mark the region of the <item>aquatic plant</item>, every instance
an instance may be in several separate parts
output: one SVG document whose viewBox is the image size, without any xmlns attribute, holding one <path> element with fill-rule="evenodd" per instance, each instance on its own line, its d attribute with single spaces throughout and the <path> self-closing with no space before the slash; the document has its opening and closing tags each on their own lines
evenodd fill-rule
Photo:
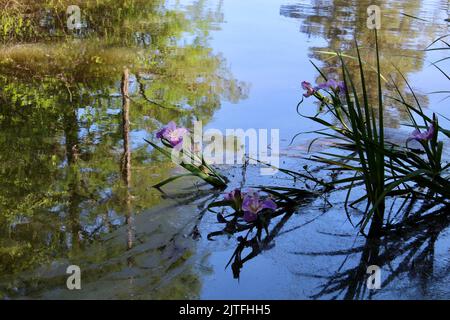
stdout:
<svg viewBox="0 0 450 320">
<path fill-rule="evenodd" d="M 223 201 L 213 203 L 208 207 L 212 208 L 218 206 L 228 206 L 234 209 L 235 214 L 240 217 L 245 221 L 249 223 L 255 222 L 259 218 L 260 214 L 262 216 L 264 212 L 272 212 L 276 210 L 277 206 L 275 202 L 269 197 L 262 197 L 259 193 L 254 190 L 250 190 L 246 192 L 242 191 L 239 189 L 235 189 L 224 196 Z"/>
<path fill-rule="evenodd" d="M 414 131 L 410 137 L 405 139 L 406 145 L 399 145 L 385 140 L 384 111 L 385 107 L 380 66 L 378 39 L 375 31 L 375 44 L 377 87 L 377 104 L 372 104 L 367 93 L 369 84 L 365 80 L 365 66 L 362 61 L 358 45 L 356 41 L 356 58 L 358 62 L 361 87 L 356 89 L 356 77 L 350 73 L 343 55 L 337 51 L 336 55 L 341 65 L 342 83 L 328 79 L 322 71 L 314 65 L 326 82 L 314 88 L 306 80 L 301 84 L 307 92 L 304 97 L 314 96 L 320 103 L 324 111 L 312 116 L 303 116 L 321 125 L 322 129 L 315 131 L 319 136 L 333 140 L 335 152 L 322 152 L 318 155 L 313 155 L 310 159 L 330 166 L 330 170 L 352 174 L 332 181 L 337 190 L 346 190 L 345 210 L 349 219 L 348 207 L 366 202 L 363 218 L 358 224 L 362 233 L 370 221 L 369 236 L 375 236 L 380 233 L 385 221 L 386 198 L 391 197 L 395 198 L 400 197 L 408 201 L 413 197 L 437 204 L 449 205 L 450 195 L 450 183 L 448 173 L 449 164 L 443 165 L 442 160 L 443 141 L 438 141 L 438 132 L 449 133 L 440 127 L 436 115 L 431 119 L 426 116 L 416 98 L 417 106 L 413 106 L 407 103 L 393 81 L 392 85 L 396 88 L 400 98 L 394 98 L 404 106 L 409 114 Z M 365 190 L 364 194 L 352 202 L 349 200 L 354 189 L 362 185 Z M 423 150 L 408 148 L 408 142 L 415 140 L 421 144 Z M 418 117 L 423 119 L 423 126 L 417 123 Z M 298 113 L 303 100 L 297 106 Z M 377 106 L 379 112 L 374 112 Z"/>
<path fill-rule="evenodd" d="M 276 210 L 277 206 L 274 201 L 269 198 L 264 200 L 260 198 L 259 194 L 255 193 L 256 194 L 250 194 L 245 196 L 242 205 L 242 209 L 244 213 L 244 217 L 243 217 L 246 222 L 251 222 L 257 219 L 259 214 L 265 210 Z"/>
<path fill-rule="evenodd" d="M 231 265 L 234 278 L 239 278 L 240 272 L 246 262 L 254 258 L 263 251 L 271 248 L 272 241 L 295 212 L 298 212 L 299 207 L 309 203 L 318 195 L 316 193 L 304 190 L 301 193 L 300 190 L 293 191 L 280 187 L 274 187 L 270 188 L 262 188 L 258 191 L 254 190 L 247 190 L 235 189 L 225 194 L 222 200 L 213 202 L 208 205 L 208 210 L 217 215 L 217 221 L 225 227 L 221 230 L 212 232 L 208 234 L 208 239 L 211 240 L 218 236 L 226 236 L 237 235 L 237 243 L 236 248 L 226 266 Z M 250 252 L 244 254 L 245 248 L 249 248 Z M 220 207 L 220 211 L 214 210 Z M 262 235 L 265 230 L 265 236 Z M 271 224 L 274 224 L 271 229 Z"/>
<path fill-rule="evenodd" d="M 182 177 L 191 176 L 195 176 L 203 180 L 216 188 L 225 188 L 229 180 L 206 162 L 200 150 L 193 150 L 193 148 L 183 148 L 183 143 L 184 139 L 190 139 L 189 131 L 187 128 L 177 127 L 176 123 L 172 121 L 156 132 L 156 136 L 162 143 L 164 147 L 162 147 L 148 140 L 143 139 L 155 149 L 165 156 L 181 166 L 190 173 L 184 174 L 180 174 L 169 178 L 153 186 L 153 187 L 158 189 L 166 184 Z"/>
<path fill-rule="evenodd" d="M 302 87 L 306 92 L 302 95 L 305 97 L 309 97 L 313 95 L 317 91 L 312 87 L 311 83 L 307 82 L 308 81 L 303 81 L 301 85 L 302 85 Z"/>
<path fill-rule="evenodd" d="M 189 131 L 185 128 L 177 128 L 176 123 L 172 121 L 170 122 L 169 122 L 167 126 L 165 126 L 156 133 L 156 137 L 160 139 L 164 139 L 166 141 L 174 148 L 178 150 L 182 148 L 183 137 L 188 134 Z"/>
<path fill-rule="evenodd" d="M 415 140 L 419 142 L 423 142 L 431 140 L 434 136 L 436 131 L 434 125 L 435 124 L 431 124 L 429 128 L 424 132 L 420 132 L 420 130 L 419 129 L 415 129 L 411 134 L 411 135 L 407 140 L 407 142 L 413 140 Z"/>
</svg>

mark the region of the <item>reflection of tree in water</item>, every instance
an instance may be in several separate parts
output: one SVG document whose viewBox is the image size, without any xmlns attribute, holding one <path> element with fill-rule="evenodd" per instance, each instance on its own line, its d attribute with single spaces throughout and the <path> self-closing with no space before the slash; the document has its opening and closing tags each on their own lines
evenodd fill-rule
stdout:
<svg viewBox="0 0 450 320">
<path fill-rule="evenodd" d="M 132 215 L 154 206 L 160 201 L 160 195 L 149 187 L 169 173 L 172 167 L 141 142 L 140 131 L 150 132 L 172 119 L 187 124 L 193 117 L 208 122 L 223 99 L 237 101 L 245 97 L 245 85 L 235 80 L 225 66 L 223 58 L 212 53 L 207 41 L 209 28 L 220 21 L 212 20 L 222 15 L 209 10 L 203 13 L 204 2 L 196 2 L 185 11 L 166 9 L 164 1 L 115 1 L 110 4 L 107 0 L 92 2 L 86 7 L 80 6 L 89 20 L 90 31 L 86 37 L 74 40 L 71 36 L 56 38 L 50 43 L 40 41 L 39 33 L 26 43 L 14 38 L 0 49 L 0 161 L 0 272 L 0 295 L 26 295 L 31 286 L 43 289 L 48 285 L 36 280 L 23 280 L 24 291 L 19 293 L 12 291 L 13 286 L 20 286 L 17 275 L 56 259 L 68 259 L 81 264 L 88 261 L 98 264 L 124 255 L 122 246 L 132 250 L 135 243 Z M 94 251 L 103 234 L 115 232 L 124 223 L 128 224 L 128 239 L 113 244 L 108 250 L 93 259 L 89 251 Z M 118 90 L 124 66 L 129 68 L 129 104 L 124 104 Z M 145 33 L 151 36 L 151 42 L 130 41 L 132 35 Z M 173 250 L 169 246 L 161 252 L 170 261 Z M 51 8 L 64 17 L 65 8 Z M 102 6 L 111 4 L 115 8 L 106 11 Z M 180 41 L 187 32 L 190 41 Z M 200 20 L 189 20 L 194 13 Z M 100 271 L 94 273 L 93 280 L 98 278 Z M 113 269 L 123 267 L 120 261 Z M 184 248 L 180 253 L 187 252 L 192 248 Z"/>
<path fill-rule="evenodd" d="M 367 61 L 370 65 L 375 66 L 374 55 L 375 45 L 373 31 L 367 28 L 367 7 L 373 3 L 368 0 L 358 1 L 332 0 L 305 0 L 298 4 L 283 5 L 280 9 L 280 14 L 286 17 L 297 19 L 301 21 L 300 32 L 307 34 L 309 38 L 321 38 L 326 41 L 326 45 L 321 47 L 315 46 L 311 47 L 311 57 L 322 62 L 322 67 L 326 74 L 338 78 L 341 72 L 338 60 L 330 55 L 318 52 L 328 52 L 343 51 L 355 57 L 355 37 L 361 47 L 363 61 Z M 404 13 L 433 21 L 433 13 L 423 12 L 422 1 L 416 0 L 406 2 L 385 0 L 376 3 L 381 9 L 382 16 L 381 27 L 379 31 L 382 73 L 386 76 L 392 75 L 402 92 L 406 91 L 404 83 L 395 68 L 396 67 L 405 75 L 420 71 L 424 66 L 425 52 L 418 49 L 424 49 L 436 36 L 441 28 L 447 28 L 443 24 L 420 21 L 401 14 Z M 368 93 L 373 102 L 377 96 L 377 86 L 372 84 L 376 84 L 376 75 L 373 71 L 366 74 L 366 81 L 369 85 Z M 359 70 L 356 61 L 348 60 L 348 66 L 350 73 L 354 75 L 355 87 L 360 88 Z M 404 108 L 394 101 L 388 101 L 399 114 L 401 118 L 407 116 Z M 391 127 L 395 127 L 399 125 L 397 117 L 386 117 L 387 124 Z M 424 95 L 418 95 L 421 102 L 426 105 L 428 98 Z M 376 103 L 372 104 L 376 107 Z"/>
<path fill-rule="evenodd" d="M 388 227 L 380 239 L 367 239 L 363 245 L 341 250 L 326 252 L 295 252 L 296 255 L 304 256 L 337 257 L 345 257 L 339 269 L 331 275 L 324 275 L 304 273 L 301 272 L 297 275 L 314 278 L 325 279 L 317 293 L 310 297 L 316 299 L 328 298 L 335 299 L 364 299 L 376 297 L 380 293 L 386 293 L 391 283 L 396 281 L 395 290 L 401 290 L 401 285 L 410 286 L 412 282 L 417 282 L 423 296 L 429 296 L 430 292 L 429 287 L 441 278 L 444 279 L 447 275 L 447 271 L 450 266 L 446 266 L 444 272 L 435 272 L 434 264 L 435 260 L 434 254 L 436 241 L 441 233 L 449 226 L 450 221 L 447 215 L 447 208 L 427 213 L 426 217 L 417 218 L 413 216 L 405 220 L 403 226 Z M 381 290 L 368 290 L 367 285 L 368 276 L 367 268 L 372 265 L 381 267 Z M 345 265 L 353 265 L 352 261 L 356 261 L 355 265 L 345 269 Z M 358 254 L 359 260 L 354 259 Z"/>
</svg>

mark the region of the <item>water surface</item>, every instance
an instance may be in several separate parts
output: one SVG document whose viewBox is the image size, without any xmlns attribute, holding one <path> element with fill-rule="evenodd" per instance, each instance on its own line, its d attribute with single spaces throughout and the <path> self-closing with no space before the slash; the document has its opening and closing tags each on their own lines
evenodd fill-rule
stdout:
<svg viewBox="0 0 450 320">
<path fill-rule="evenodd" d="M 294 108 L 301 98 L 300 81 L 320 81 L 317 71 L 308 60 L 312 59 L 329 74 L 340 76 L 337 61 L 326 52 L 353 49 L 355 36 L 361 45 L 364 58 L 373 63 L 374 34 L 366 27 L 366 9 L 370 1 L 207 0 L 201 1 L 134 1 L 131 6 L 121 2 L 102 1 L 86 9 L 87 29 L 77 37 L 61 35 L 57 19 L 46 21 L 37 35 L 4 39 L 0 51 L 0 221 L 0 295 L 4 298 L 99 298 L 103 299 L 220 298 L 302 299 L 317 298 L 448 298 L 448 221 L 443 217 L 438 225 L 430 225 L 378 242 L 366 242 L 349 223 L 342 209 L 342 195 L 331 195 L 332 208 L 327 208 L 322 198 L 308 202 L 294 215 L 281 217 L 273 222 L 274 236 L 263 252 L 244 264 L 238 282 L 226 266 L 238 243 L 237 236 L 206 239 L 209 233 L 221 228 L 214 215 L 204 210 L 208 202 L 222 196 L 195 181 L 181 180 L 166 189 L 166 195 L 152 189 L 152 185 L 179 170 L 150 148 L 142 139 L 153 139 L 155 129 L 171 120 L 187 125 L 194 119 L 202 120 L 208 128 L 279 128 L 282 141 L 282 164 L 290 169 L 304 166 L 305 144 L 315 136 L 302 136 L 289 146 L 292 137 L 298 132 L 316 129 L 314 124 L 298 116 Z M 450 116 L 445 95 L 428 93 L 448 88 L 447 79 L 429 63 L 443 57 L 439 52 L 426 53 L 422 50 L 437 37 L 448 33 L 448 2 L 444 0 L 423 1 L 380 1 L 383 15 L 380 33 L 383 73 L 395 74 L 394 64 L 407 77 L 430 114 L 434 111 Z M 257 168 L 251 167 L 244 173 L 240 167 L 222 168 L 232 180 L 230 188 L 244 184 L 294 185 L 286 176 L 261 177 Z M 401 125 L 408 119 L 400 107 L 393 102 L 386 115 L 392 139 L 402 139 L 410 130 Z M 369 262 L 382 266 L 383 287 L 378 291 L 365 291 L 365 268 Z M 82 268 L 82 291 L 67 291 L 65 269 L 73 263 Z M 120 86 L 124 66 L 130 70 L 130 93 L 129 122 L 125 121 Z M 317 109 L 312 102 L 306 108 Z"/>
</svg>

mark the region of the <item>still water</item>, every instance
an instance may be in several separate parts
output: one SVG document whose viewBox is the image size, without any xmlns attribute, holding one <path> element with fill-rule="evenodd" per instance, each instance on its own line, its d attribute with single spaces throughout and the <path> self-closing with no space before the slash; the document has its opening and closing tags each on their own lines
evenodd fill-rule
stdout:
<svg viewBox="0 0 450 320">
<path fill-rule="evenodd" d="M 208 202 L 223 197 L 195 181 L 181 180 L 165 188 L 165 195 L 150 186 L 180 170 L 169 163 L 142 140 L 154 138 L 154 130 L 171 120 L 187 125 L 194 119 L 202 120 L 207 128 L 280 129 L 282 165 L 292 169 L 303 167 L 307 144 L 314 136 L 301 136 L 290 146 L 291 139 L 297 132 L 317 129 L 314 124 L 298 116 L 295 108 L 302 95 L 300 81 L 315 82 L 319 75 L 309 60 L 321 66 L 327 74 L 338 75 L 337 61 L 328 53 L 335 50 L 352 50 L 355 36 L 360 43 L 364 58 L 370 60 L 374 48 L 373 33 L 366 26 L 368 1 L 312 0 L 285 0 L 111 1 L 103 0 L 82 8 L 88 29 L 77 36 L 61 34 L 59 21 L 52 14 L 62 8 L 31 8 L 42 21 L 40 29 L 28 36 L 27 29 L 15 37 L 3 37 L 0 54 L 0 297 L 7 299 L 28 298 L 172 299 L 189 298 L 217 299 L 244 298 L 258 299 L 397 298 L 450 298 L 448 283 L 450 221 L 443 219 L 436 225 L 425 225 L 418 230 L 370 243 L 358 235 L 342 211 L 342 194 L 330 195 L 331 209 L 320 199 L 308 201 L 297 213 L 274 221 L 264 251 L 243 264 L 238 282 L 227 264 L 238 244 L 237 235 L 208 238 L 208 234 L 221 229 L 214 214 L 204 209 Z M 448 80 L 429 63 L 443 58 L 442 53 L 422 51 L 433 40 L 449 32 L 448 0 L 379 1 L 383 15 L 380 33 L 382 73 L 395 73 L 394 65 L 407 77 L 428 111 L 450 116 L 446 94 L 432 92 L 448 90 Z M 222 168 L 232 181 L 230 189 L 241 185 L 293 185 L 285 176 L 261 177 L 257 168 L 251 166 L 244 170 L 238 166 Z M 403 139 L 410 131 L 402 125 L 407 117 L 394 102 L 387 112 L 390 139 Z M 367 256 L 376 256 L 376 262 L 382 269 L 382 290 L 365 290 Z M 122 118 L 121 77 L 124 66 L 131 69 L 129 123 Z M 82 290 L 69 291 L 66 287 L 66 267 L 77 264 L 82 269 Z M 448 62 L 440 65 L 448 71 Z"/>
</svg>

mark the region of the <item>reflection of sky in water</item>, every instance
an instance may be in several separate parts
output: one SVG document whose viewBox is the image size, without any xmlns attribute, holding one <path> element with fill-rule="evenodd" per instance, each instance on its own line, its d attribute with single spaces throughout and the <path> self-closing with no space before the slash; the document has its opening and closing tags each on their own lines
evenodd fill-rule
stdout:
<svg viewBox="0 0 450 320">
<path fill-rule="evenodd" d="M 303 93 L 299 85 L 302 80 L 314 81 L 318 73 L 309 62 L 311 52 L 310 47 L 326 48 L 327 44 L 322 37 L 310 37 L 303 32 L 299 32 L 299 26 L 304 24 L 303 19 L 290 18 L 280 14 L 280 8 L 290 3 L 297 5 L 298 10 L 304 15 L 316 12 L 308 1 L 278 1 L 225 1 L 224 9 L 225 21 L 220 31 L 214 32 L 212 43 L 215 51 L 223 53 L 236 77 L 251 84 L 249 98 L 237 106 L 227 103 L 215 114 L 213 122 L 208 126 L 222 129 L 229 128 L 280 128 L 281 137 L 288 140 L 297 132 L 315 129 L 315 124 L 298 116 L 294 110 Z M 412 73 L 410 79 L 414 88 L 420 93 L 425 93 L 445 89 L 448 80 L 434 68 L 426 64 L 424 70 L 418 73 Z M 442 24 L 444 16 L 434 14 L 437 9 L 436 3 L 442 4 L 442 1 L 425 1 L 421 11 L 425 17 L 433 17 Z M 441 102 L 443 95 L 430 95 L 431 110 L 445 113 L 446 100 Z M 430 52 L 427 56 L 427 61 L 435 61 L 443 56 L 443 52 Z M 436 36 L 441 35 L 446 30 L 445 25 L 436 34 L 426 36 L 428 43 Z M 327 1 L 322 1 L 323 5 L 320 10 L 327 12 Z M 441 65 L 444 69 L 449 66 L 448 62 Z M 420 47 L 426 47 L 423 40 Z"/>
<path fill-rule="evenodd" d="M 267 1 L 263 4 L 250 1 L 241 2 L 235 1 L 229 1 L 224 7 L 226 22 L 223 26 L 223 30 L 214 34 L 213 46 L 216 51 L 223 53 L 230 65 L 231 69 L 240 80 L 250 82 L 250 98 L 238 105 L 225 104 L 215 115 L 214 120 L 209 126 L 221 128 L 281 128 L 281 137 L 286 138 L 293 136 L 301 128 L 307 130 L 311 124 L 304 121 L 295 114 L 295 106 L 301 97 L 300 84 L 301 80 L 313 77 L 314 71 L 302 57 L 307 57 L 307 48 L 304 44 L 304 36 L 294 27 L 293 22 L 279 16 L 279 3 L 275 1 Z"/>
<path fill-rule="evenodd" d="M 150 136 L 150 128 L 132 124 L 130 136 L 131 147 L 134 157 L 132 161 L 133 193 L 132 203 L 140 213 L 135 215 L 136 241 L 131 251 L 125 250 L 125 240 L 130 230 L 124 225 L 126 210 L 119 192 L 126 193 L 115 184 L 98 187 L 98 199 L 89 199 L 81 205 L 76 202 L 76 192 L 70 201 L 80 208 L 81 219 L 93 218 L 83 225 L 86 232 L 106 232 L 105 237 L 86 246 L 83 258 L 89 260 L 87 273 L 91 278 L 83 292 L 71 295 L 53 287 L 43 296 L 58 297 L 62 294 L 72 297 L 161 297 L 148 290 L 161 287 L 159 280 L 170 288 L 161 296 L 174 297 L 231 298 L 308 298 L 325 282 L 324 278 L 307 276 L 312 274 L 327 275 L 338 269 L 342 261 L 342 256 L 299 255 L 299 251 L 316 252 L 344 250 L 364 243 L 342 213 L 342 199 L 337 196 L 329 200 L 336 203 L 336 208 L 323 215 L 321 201 L 300 210 L 300 214 L 292 217 L 274 241 L 274 247 L 247 263 L 242 271 L 240 283 L 232 279 L 230 269 L 222 270 L 234 250 L 235 239 L 220 238 L 215 242 L 206 241 L 206 234 L 218 228 L 214 215 L 207 214 L 199 226 L 202 239 L 194 244 L 189 239 L 189 228 L 196 219 L 199 207 L 189 201 L 181 205 L 172 198 L 153 208 L 147 206 L 159 203 L 160 197 L 150 187 L 154 179 L 144 179 L 146 174 L 159 179 L 162 164 L 158 162 L 156 169 L 142 166 L 155 159 L 138 153 L 144 139 Z M 320 33 L 326 31 L 324 25 L 312 23 L 318 17 L 326 20 L 333 12 L 327 5 L 331 1 L 285 0 L 208 0 L 203 15 L 214 13 L 220 3 L 222 10 L 209 30 L 209 38 L 213 53 L 223 55 L 234 78 L 250 84 L 249 97 L 236 103 L 224 101 L 206 127 L 223 130 L 237 128 L 279 128 L 284 148 L 296 133 L 316 129 L 315 125 L 296 114 L 295 107 L 303 93 L 300 87 L 301 80 L 315 81 L 318 73 L 309 62 L 313 48 L 327 48 L 331 40 Z M 80 168 L 80 173 L 95 172 L 96 166 L 106 165 L 111 168 L 107 181 L 120 179 L 119 166 L 119 155 L 122 145 L 120 126 L 121 96 L 114 89 L 109 94 L 113 101 L 105 107 L 106 118 L 113 119 L 110 128 L 95 122 L 76 130 L 79 140 L 88 137 L 89 132 L 99 133 L 92 136 L 91 147 L 114 134 L 119 136 L 113 147 L 116 154 L 105 152 L 92 167 Z M 413 69 L 407 74 L 414 88 L 421 93 L 447 89 L 449 81 L 426 62 L 421 71 Z M 423 17 L 443 21 L 442 8 L 444 0 L 423 1 L 418 11 Z M 440 234 L 435 246 L 436 269 L 443 269 L 448 247 L 448 230 Z M 247 185 L 287 182 L 277 177 L 269 179 L 258 176 L 260 170 L 249 168 Z M 449 31 L 444 23 L 432 33 L 411 40 L 404 46 L 414 46 L 419 42 L 422 49 L 432 38 Z M 447 106 L 449 100 L 442 101 L 443 95 L 429 95 L 429 111 L 438 111 L 450 116 Z M 151 105 L 148 112 L 137 113 L 135 120 L 155 124 L 160 109 Z M 394 283 L 381 297 L 395 296 L 398 289 L 408 285 L 408 277 Z M 431 284 L 438 289 L 433 295 L 440 297 L 448 296 L 447 280 Z M 170 46 L 191 44 L 198 36 L 187 36 L 190 32 L 182 31 L 183 37 Z M 77 116 L 81 123 L 87 120 L 94 107 L 80 107 Z M 167 189 L 171 191 L 198 191 L 179 181 Z M 341 3 L 342 13 L 351 13 L 353 9 L 342 4 L 361 4 L 365 1 L 335 1 Z M 301 164 L 296 157 L 283 159 L 283 165 L 299 168 Z M 350 37 L 352 23 L 335 32 L 337 36 Z M 443 53 L 431 52 L 425 56 L 428 61 L 435 61 L 443 57 Z M 182 1 L 172 0 L 171 7 L 180 8 L 194 1 Z M 132 76 L 129 93 L 138 95 L 136 79 Z M 430 296 L 434 293 L 416 293 L 414 288 L 407 293 L 412 297 Z M 241 168 L 233 168 L 231 173 L 235 182 L 240 179 Z M 52 208 L 56 216 L 66 209 L 59 205 Z M 111 271 L 105 271 L 97 278 L 98 265 Z M 349 259 L 349 264 L 358 264 L 358 255 Z M 303 107 L 316 112 L 316 106 L 311 103 Z M 190 12 L 191 17 L 200 21 L 195 10 Z M 402 6 L 402 1 L 388 1 L 395 6 Z M 174 87 L 169 75 L 164 84 Z M 448 61 L 440 65 L 445 71 L 449 65 Z M 143 79 L 152 84 L 152 78 L 143 75 Z M 131 112 L 139 109 L 132 101 Z M 389 116 L 400 117 L 398 112 L 391 112 Z M 394 35 L 399 32 L 394 28 L 390 32 Z M 197 289 L 201 281 L 202 290 Z M 68 163 L 62 162 L 61 169 Z M 80 179 L 83 188 L 85 181 Z"/>
</svg>

